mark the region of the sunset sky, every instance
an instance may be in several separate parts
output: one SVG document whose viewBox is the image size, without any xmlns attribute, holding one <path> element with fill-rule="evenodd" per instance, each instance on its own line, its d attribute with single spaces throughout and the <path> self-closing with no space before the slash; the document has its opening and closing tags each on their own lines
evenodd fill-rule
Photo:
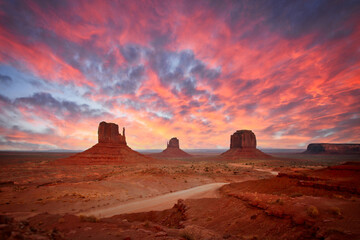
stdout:
<svg viewBox="0 0 360 240">
<path fill-rule="evenodd" d="M 94 1 L 32 1 L 0 0 L 0 150 L 86 149 L 97 143 L 97 128 L 100 121 L 113 122 L 126 129 L 128 145 L 134 149 L 163 149 L 171 137 L 179 137 L 181 148 L 229 148 L 230 134 L 241 129 L 251 129 L 256 135 L 259 148 L 305 148 L 311 142 L 360 143 L 360 1 L 311 0 L 307 1 L 180 1 L 108 1 L 104 0 Z"/>
</svg>

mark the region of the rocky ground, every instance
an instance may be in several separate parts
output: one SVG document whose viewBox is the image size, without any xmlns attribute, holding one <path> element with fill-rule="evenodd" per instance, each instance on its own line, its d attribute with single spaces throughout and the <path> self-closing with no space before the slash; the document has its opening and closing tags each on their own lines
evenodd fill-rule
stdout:
<svg viewBox="0 0 360 240">
<path fill-rule="evenodd" d="M 52 164 L 56 156 L 43 154 L 40 162 L 37 156 L 22 154 L 22 161 L 11 161 L 15 156 L 2 155 L 0 177 L 0 239 L 70 239 L 235 239 L 360 239 L 359 166 L 355 163 L 336 167 L 326 166 L 337 165 L 350 160 L 355 161 L 360 160 L 358 156 L 339 156 L 335 157 L 287 154 L 281 158 L 276 155 L 271 159 L 218 160 L 212 155 L 207 157 L 205 153 L 191 158 L 171 160 L 156 163 L 113 165 L 56 165 Z M 105 218 L 100 218 L 82 213 L 119 206 L 125 204 L 208 184 L 222 182 L 230 183 L 220 188 L 217 195 L 205 198 L 179 200 L 173 207 L 162 211 L 152 211 L 117 215 Z"/>
</svg>

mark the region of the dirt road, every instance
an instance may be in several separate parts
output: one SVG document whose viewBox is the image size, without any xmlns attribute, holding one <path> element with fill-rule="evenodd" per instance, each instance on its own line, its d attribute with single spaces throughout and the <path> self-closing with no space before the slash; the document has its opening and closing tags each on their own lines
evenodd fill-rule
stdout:
<svg viewBox="0 0 360 240">
<path fill-rule="evenodd" d="M 219 188 L 228 183 L 212 183 L 188 189 L 166 194 L 159 196 L 154 197 L 147 199 L 138 200 L 131 202 L 119 205 L 106 208 L 98 209 L 81 213 L 78 215 L 93 215 L 99 218 L 109 217 L 120 214 L 126 213 L 130 213 L 150 211 L 158 211 L 168 209 L 172 207 L 176 203 L 178 199 L 199 198 L 206 198 L 217 197 L 218 193 L 217 191 Z"/>
<path fill-rule="evenodd" d="M 218 197 L 218 189 L 228 183 L 212 183 L 196 187 L 162 195 L 145 199 L 138 200 L 115 206 L 88 211 L 77 214 L 80 215 L 93 215 L 99 218 L 109 217 L 120 214 L 129 213 L 143 212 L 150 211 L 158 211 L 168 209 L 172 207 L 176 203 L 178 199 L 186 199 L 193 198 L 191 199 L 202 198 L 211 198 Z M 270 169 L 253 169 L 255 170 L 269 173 L 272 175 L 276 175 L 279 173 Z"/>
</svg>

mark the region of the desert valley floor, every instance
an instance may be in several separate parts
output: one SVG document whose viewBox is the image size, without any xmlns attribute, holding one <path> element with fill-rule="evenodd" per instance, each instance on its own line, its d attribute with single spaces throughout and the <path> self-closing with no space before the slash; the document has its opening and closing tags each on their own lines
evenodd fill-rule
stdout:
<svg viewBox="0 0 360 240">
<path fill-rule="evenodd" d="M 217 158 L 213 153 L 199 152 L 191 157 L 183 158 L 158 158 L 147 163 L 136 163 L 89 165 L 60 164 L 58 159 L 73 155 L 68 153 L 0 152 L 0 239 L 360 239 L 360 155 L 317 155 L 294 153 L 271 153 L 272 158 L 246 159 L 229 160 Z"/>
</svg>

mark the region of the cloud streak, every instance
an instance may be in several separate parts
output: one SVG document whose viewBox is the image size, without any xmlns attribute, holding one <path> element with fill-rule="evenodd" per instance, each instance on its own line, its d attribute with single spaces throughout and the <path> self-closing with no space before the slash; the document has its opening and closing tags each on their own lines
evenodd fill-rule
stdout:
<svg viewBox="0 0 360 240">
<path fill-rule="evenodd" d="M 112 121 L 127 127 L 129 144 L 135 148 L 163 148 L 165 140 L 175 135 L 180 138 L 184 148 L 205 148 L 228 147 L 229 135 L 238 129 L 252 129 L 256 134 L 261 147 L 290 148 L 302 147 L 311 142 L 360 142 L 360 105 L 359 96 L 360 90 L 359 17 L 360 5 L 358 1 L 230 1 L 94 1 L 90 3 L 86 1 L 3 1 L 0 13 L 0 85 L 0 101 L 1 149 L 61 148 L 80 149 L 88 147 L 96 142 L 96 127 L 100 120 Z M 15 98 L 10 92 L 16 91 L 21 82 L 11 69 L 15 69 L 27 78 L 28 82 Z M 28 84 L 33 87 L 30 93 L 26 94 Z"/>
</svg>

